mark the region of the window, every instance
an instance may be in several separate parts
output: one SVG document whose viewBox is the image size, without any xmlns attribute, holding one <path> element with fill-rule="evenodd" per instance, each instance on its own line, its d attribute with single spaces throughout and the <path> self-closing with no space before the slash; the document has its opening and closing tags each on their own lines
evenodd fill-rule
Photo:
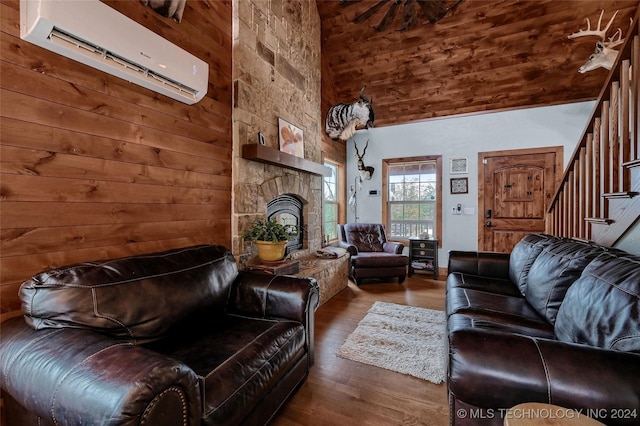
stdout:
<svg viewBox="0 0 640 426">
<path fill-rule="evenodd" d="M 383 200 L 386 207 L 383 216 L 389 239 L 403 240 L 417 236 L 438 238 L 441 232 L 441 156 L 426 156 L 413 158 L 397 159 L 388 159 L 383 161 L 383 171 L 386 187 Z"/>
<path fill-rule="evenodd" d="M 337 226 L 339 219 L 339 166 L 335 163 L 329 161 L 325 161 L 324 166 L 329 167 L 332 172 L 330 176 L 323 176 L 323 218 L 324 242 L 326 243 L 337 239 Z"/>
</svg>

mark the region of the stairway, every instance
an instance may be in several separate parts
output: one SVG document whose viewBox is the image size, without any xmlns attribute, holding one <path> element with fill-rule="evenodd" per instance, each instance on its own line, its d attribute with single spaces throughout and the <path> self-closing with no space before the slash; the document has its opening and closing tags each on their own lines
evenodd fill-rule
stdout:
<svg viewBox="0 0 640 426">
<path fill-rule="evenodd" d="M 640 7 L 634 18 L 626 40 L 599 96 L 597 104 L 590 120 L 563 176 L 557 191 L 547 212 L 546 232 L 553 235 L 575 238 L 609 246 L 613 246 L 640 221 L 640 146 L 638 137 L 640 116 L 640 39 L 638 23 Z"/>
</svg>

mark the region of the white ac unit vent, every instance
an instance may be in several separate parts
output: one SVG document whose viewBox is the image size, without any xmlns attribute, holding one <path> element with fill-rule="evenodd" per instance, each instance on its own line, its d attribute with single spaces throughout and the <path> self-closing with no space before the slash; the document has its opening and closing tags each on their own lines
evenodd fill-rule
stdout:
<svg viewBox="0 0 640 426">
<path fill-rule="evenodd" d="M 193 104 L 201 100 L 206 94 L 208 87 L 208 64 L 106 5 L 97 0 L 20 0 L 21 27 L 21 38 L 32 43 L 187 104 Z"/>
</svg>

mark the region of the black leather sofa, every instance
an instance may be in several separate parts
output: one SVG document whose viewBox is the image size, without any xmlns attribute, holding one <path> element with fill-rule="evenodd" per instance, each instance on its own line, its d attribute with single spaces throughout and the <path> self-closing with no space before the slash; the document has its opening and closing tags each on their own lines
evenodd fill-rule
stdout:
<svg viewBox="0 0 640 426">
<path fill-rule="evenodd" d="M 317 307 L 319 290 L 315 279 L 270 275 L 239 271 L 231 253 L 222 246 L 202 245 L 105 261 L 87 262 L 40 273 L 21 285 L 20 294 L 24 316 L 3 322 L 0 346 L 0 366 L 5 416 L 8 425 L 246 425 L 267 424 L 278 409 L 306 378 L 313 361 L 314 312 Z"/>
<path fill-rule="evenodd" d="M 523 402 L 541 402 L 576 409 L 606 424 L 627 425 L 640 423 L 640 257 L 617 250 L 583 242 L 540 234 L 532 234 L 523 238 L 509 254 L 451 251 L 448 263 L 447 296 L 447 325 L 449 349 L 448 380 L 450 423 L 454 425 L 502 425 L 507 409 Z"/>
</svg>

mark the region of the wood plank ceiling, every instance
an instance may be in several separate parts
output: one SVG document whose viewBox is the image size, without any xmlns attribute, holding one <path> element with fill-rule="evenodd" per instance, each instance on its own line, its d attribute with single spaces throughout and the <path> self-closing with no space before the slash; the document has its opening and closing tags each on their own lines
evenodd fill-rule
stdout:
<svg viewBox="0 0 640 426">
<path fill-rule="evenodd" d="M 607 35 L 611 37 L 617 28 L 621 28 L 625 36 L 640 1 L 632 0 L 464 0 L 436 24 L 429 23 L 420 8 L 415 7 L 419 24 L 412 29 L 401 32 L 404 5 L 415 0 L 316 0 L 322 23 L 322 47 L 338 102 L 350 102 L 356 99 L 362 86 L 367 85 L 365 95 L 373 99 L 377 127 L 447 116 L 596 99 L 609 71 L 602 68 L 580 75 L 577 70 L 593 52 L 598 37 L 592 36 L 569 40 L 568 35 L 586 27 L 586 18 L 590 18 L 592 30 L 596 28 L 600 12 L 604 10 L 603 29 L 615 11 L 619 11 Z M 398 6 L 394 20 L 382 31 L 375 30 L 396 2 Z M 355 17 L 373 9 L 377 4 L 381 7 L 360 23 L 354 23 Z"/>
</svg>

